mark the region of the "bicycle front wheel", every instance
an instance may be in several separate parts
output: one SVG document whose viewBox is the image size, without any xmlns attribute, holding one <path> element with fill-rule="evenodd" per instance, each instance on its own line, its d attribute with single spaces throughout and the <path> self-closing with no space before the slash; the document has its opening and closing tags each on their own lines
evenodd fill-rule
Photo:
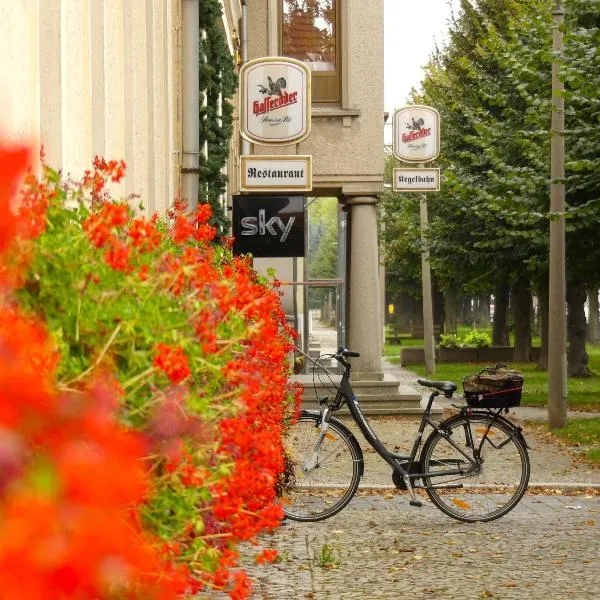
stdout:
<svg viewBox="0 0 600 600">
<path fill-rule="evenodd" d="M 321 428 L 321 419 L 319 415 L 304 414 L 289 429 L 284 438 L 286 468 L 283 477 L 280 495 L 285 516 L 293 520 L 313 522 L 325 519 L 332 516 L 344 508 L 352 498 L 359 484 L 363 469 L 362 452 L 353 434 L 338 420 L 331 418 L 325 433 Z"/>
<path fill-rule="evenodd" d="M 525 443 L 519 431 L 509 422 L 497 419 L 485 413 L 472 413 L 451 418 L 439 425 L 440 432 L 434 430 L 423 447 L 422 458 L 423 472 L 430 474 L 423 481 L 427 494 L 435 505 L 447 515 L 461 521 L 474 522 L 490 521 L 506 514 L 516 506 L 527 489 L 530 473 L 530 463 Z"/>
</svg>

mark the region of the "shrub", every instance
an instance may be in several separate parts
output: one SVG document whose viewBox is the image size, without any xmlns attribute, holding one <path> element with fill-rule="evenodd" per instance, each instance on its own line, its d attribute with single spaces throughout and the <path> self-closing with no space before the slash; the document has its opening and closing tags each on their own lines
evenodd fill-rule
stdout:
<svg viewBox="0 0 600 600">
<path fill-rule="evenodd" d="M 442 348 L 456 348 L 460 347 L 460 337 L 456 334 L 441 334 L 440 338 L 439 347 Z"/>
<path fill-rule="evenodd" d="M 0 276 L 20 288 L 14 295 L 24 311 L 46 323 L 55 356 L 53 376 L 56 393 L 65 398 L 87 398 L 98 381 L 108 381 L 93 398 L 110 415 L 112 402 L 122 430 L 144 439 L 144 472 L 149 482 L 141 496 L 124 497 L 121 509 L 129 507 L 143 530 L 162 539 L 162 560 L 166 570 L 186 575 L 179 591 L 195 592 L 206 584 L 241 599 L 249 594 L 249 582 L 243 571 L 232 575 L 240 541 L 255 540 L 258 534 L 279 524 L 282 513 L 275 494 L 275 482 L 283 467 L 282 427 L 293 411 L 298 392 L 288 386 L 289 360 L 292 335 L 280 306 L 277 282 L 259 278 L 244 257 L 233 257 L 228 248 L 212 245 L 215 229 L 210 225 L 211 207 L 202 204 L 191 215 L 182 202 L 176 202 L 167 219 L 139 217 L 125 201 L 112 202 L 107 182 L 121 180 L 125 164 L 97 158 L 79 183 L 64 182 L 58 173 L 45 166 L 41 180 L 29 175 L 22 194 L 17 239 L 5 257 Z M 131 476 L 114 461 L 104 474 L 90 467 L 86 477 L 118 482 Z M 161 570 L 145 563 L 154 574 Z"/>
<path fill-rule="evenodd" d="M 481 332 L 475 329 L 473 329 L 466 334 L 464 338 L 464 345 L 470 347 L 481 348 L 490 346 L 491 340 L 488 334 L 484 332 Z"/>
</svg>

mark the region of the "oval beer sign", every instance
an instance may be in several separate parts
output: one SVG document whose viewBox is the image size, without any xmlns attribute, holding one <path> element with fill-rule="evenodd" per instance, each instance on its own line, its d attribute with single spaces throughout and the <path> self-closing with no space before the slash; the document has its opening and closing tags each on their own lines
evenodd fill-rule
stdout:
<svg viewBox="0 0 600 600">
<path fill-rule="evenodd" d="M 301 61 L 284 57 L 268 57 L 253 60 L 244 64 L 240 71 L 240 119 L 241 135 L 251 142 L 264 145 L 281 145 L 304 140 L 310 133 L 310 84 L 311 78 L 310 69 Z"/>
<path fill-rule="evenodd" d="M 411 105 L 396 110 L 393 115 L 393 136 L 392 153 L 398 160 L 406 162 L 422 163 L 433 161 L 439 154 L 440 148 L 440 119 L 438 111 L 431 107 L 422 105 Z"/>
</svg>

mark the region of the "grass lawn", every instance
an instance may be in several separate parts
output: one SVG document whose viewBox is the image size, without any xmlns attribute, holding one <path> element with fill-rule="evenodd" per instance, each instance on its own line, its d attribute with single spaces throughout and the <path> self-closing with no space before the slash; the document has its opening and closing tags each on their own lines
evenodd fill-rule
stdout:
<svg viewBox="0 0 600 600">
<path fill-rule="evenodd" d="M 569 377 L 568 382 L 568 400 L 570 408 L 576 410 L 590 410 L 600 412 L 600 345 L 588 345 L 589 365 L 590 370 L 596 374 L 592 377 L 586 378 Z M 536 371 L 536 363 L 509 363 L 509 367 L 520 371 L 524 374 L 525 381 L 521 405 L 547 407 L 548 385 L 548 372 Z M 437 363 L 435 377 L 436 379 L 453 381 L 460 385 L 464 377 L 490 365 L 486 363 Z M 421 376 L 425 375 L 424 365 L 409 365 L 408 369 Z M 395 363 L 394 354 L 390 353 L 390 360 Z"/>
<path fill-rule="evenodd" d="M 596 464 L 600 464 L 600 417 L 591 419 L 574 419 L 569 421 L 566 428 L 553 430 L 552 434 L 564 440 L 570 446 L 580 446 L 581 450 L 581 455 L 588 461 Z"/>
</svg>

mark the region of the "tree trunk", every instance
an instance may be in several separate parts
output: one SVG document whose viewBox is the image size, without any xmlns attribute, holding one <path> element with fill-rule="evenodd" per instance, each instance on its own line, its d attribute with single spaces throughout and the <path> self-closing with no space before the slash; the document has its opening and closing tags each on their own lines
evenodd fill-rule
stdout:
<svg viewBox="0 0 600 600">
<path fill-rule="evenodd" d="M 586 337 L 586 323 L 584 307 L 586 298 L 586 293 L 585 284 L 579 283 L 574 283 L 567 286 L 567 349 L 568 371 L 569 376 L 587 377 L 591 375 L 588 365 L 588 356 L 585 345 Z"/>
<path fill-rule="evenodd" d="M 456 288 L 451 288 L 445 292 L 444 296 L 445 306 L 445 334 L 456 334 L 457 332 L 459 313 L 458 306 L 458 292 Z"/>
<path fill-rule="evenodd" d="M 440 289 L 434 284 L 432 292 L 432 298 L 433 320 L 435 341 L 439 341 L 440 335 L 444 330 L 445 323 L 444 304 L 444 296 Z"/>
<path fill-rule="evenodd" d="M 538 288 L 538 316 L 541 341 L 540 354 L 537 365 L 538 370 L 546 371 L 548 367 L 548 338 L 549 316 L 549 290 L 547 277 L 542 279 Z"/>
<path fill-rule="evenodd" d="M 514 336 L 515 342 L 513 356 L 513 361 L 523 362 L 527 362 L 531 360 L 531 312 L 532 296 L 528 286 L 529 281 L 525 279 L 517 282 L 511 291 L 511 305 L 514 324 Z"/>
<path fill-rule="evenodd" d="M 475 317 L 478 328 L 488 328 L 490 325 L 490 298 L 489 294 L 481 294 L 476 297 L 476 315 Z"/>
<path fill-rule="evenodd" d="M 506 282 L 498 282 L 495 287 L 494 296 L 494 309 L 492 333 L 492 345 L 497 346 L 505 346 L 509 345 L 508 319 L 509 297 L 509 288 Z"/>
<path fill-rule="evenodd" d="M 466 326 L 472 326 L 472 310 L 471 297 L 467 296 L 462 298 L 460 302 L 461 310 L 461 325 Z"/>
<path fill-rule="evenodd" d="M 590 286 L 588 289 L 588 311 L 589 315 L 588 340 L 593 343 L 596 343 L 600 342 L 600 318 L 599 311 L 598 288 L 594 286 Z"/>
<path fill-rule="evenodd" d="M 411 338 L 424 338 L 423 307 L 421 299 L 414 301 L 412 306 L 411 323 Z"/>
</svg>

